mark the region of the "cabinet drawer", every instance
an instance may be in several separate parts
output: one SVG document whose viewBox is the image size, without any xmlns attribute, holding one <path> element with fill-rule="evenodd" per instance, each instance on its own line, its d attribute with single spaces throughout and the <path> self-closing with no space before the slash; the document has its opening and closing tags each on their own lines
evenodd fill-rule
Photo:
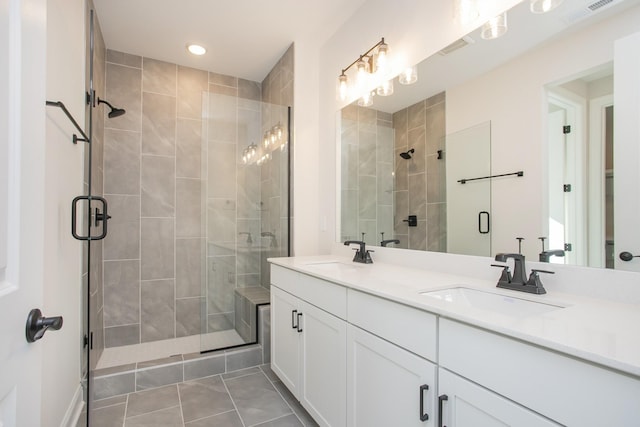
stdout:
<svg viewBox="0 0 640 427">
<path fill-rule="evenodd" d="M 348 322 L 357 326 L 427 359 L 436 361 L 436 343 L 437 319 L 435 315 L 410 307 L 361 292 L 349 289 L 348 294 Z"/>
<path fill-rule="evenodd" d="M 290 293 L 307 302 L 328 312 L 341 319 L 346 319 L 347 303 L 347 291 L 345 287 L 301 273 L 275 265 L 271 265 L 271 283 L 275 286 Z"/>
<path fill-rule="evenodd" d="M 640 415 L 640 380 L 533 345 L 447 319 L 439 319 L 439 359 L 440 365 L 560 423 L 573 426 L 637 425 Z"/>
</svg>

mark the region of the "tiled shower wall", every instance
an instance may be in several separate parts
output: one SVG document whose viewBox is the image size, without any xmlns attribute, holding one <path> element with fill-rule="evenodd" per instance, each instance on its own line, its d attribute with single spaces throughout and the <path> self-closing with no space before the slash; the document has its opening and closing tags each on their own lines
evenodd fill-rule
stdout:
<svg viewBox="0 0 640 427">
<path fill-rule="evenodd" d="M 105 346 L 110 347 L 173 338 L 201 333 L 201 310 L 203 294 L 205 235 L 205 218 L 202 194 L 202 165 L 208 163 L 202 157 L 202 117 L 203 93 L 209 91 L 231 97 L 260 98 L 260 84 L 115 51 L 107 50 L 106 97 L 112 104 L 127 109 L 125 116 L 107 120 L 105 124 L 105 197 L 109 200 L 111 213 L 110 232 L 104 244 L 104 308 Z M 209 140 L 221 140 L 216 135 L 209 135 Z M 232 279 L 235 286 L 235 264 Z M 235 173 L 230 178 L 235 181 Z"/>
<path fill-rule="evenodd" d="M 395 135 L 395 177 L 394 198 L 395 202 L 394 223 L 394 237 L 401 241 L 400 247 L 411 249 L 446 252 L 446 174 L 444 154 L 442 159 L 438 159 L 438 150 L 445 150 L 445 93 L 442 92 L 393 114 L 393 127 Z M 408 227 L 407 222 L 402 222 L 410 215 L 417 215 L 418 221 L 417 227 Z M 412 148 L 416 151 L 408 161 L 398 155 Z"/>
<path fill-rule="evenodd" d="M 341 124 L 341 160 L 342 164 L 341 191 L 341 240 L 361 240 L 364 232 L 364 241 L 370 245 L 379 245 L 384 232 L 384 239 L 393 239 L 393 143 L 392 114 L 352 104 L 342 109 Z"/>
</svg>

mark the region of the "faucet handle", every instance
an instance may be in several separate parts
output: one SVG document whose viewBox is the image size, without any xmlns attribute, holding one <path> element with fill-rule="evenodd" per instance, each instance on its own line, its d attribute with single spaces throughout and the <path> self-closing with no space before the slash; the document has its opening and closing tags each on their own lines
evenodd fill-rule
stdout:
<svg viewBox="0 0 640 427">
<path fill-rule="evenodd" d="M 506 283 L 511 283 L 512 279 L 512 277 L 510 269 L 508 265 L 504 264 L 505 265 L 495 264 L 491 264 L 492 267 L 498 267 L 503 268 L 503 269 L 499 282 Z"/>
<path fill-rule="evenodd" d="M 525 286 L 529 286 L 530 287 L 535 288 L 535 292 L 531 293 L 541 294 L 545 294 L 546 291 L 541 282 L 538 273 L 555 274 L 555 272 L 546 270 L 532 269 L 528 280 Z"/>
</svg>

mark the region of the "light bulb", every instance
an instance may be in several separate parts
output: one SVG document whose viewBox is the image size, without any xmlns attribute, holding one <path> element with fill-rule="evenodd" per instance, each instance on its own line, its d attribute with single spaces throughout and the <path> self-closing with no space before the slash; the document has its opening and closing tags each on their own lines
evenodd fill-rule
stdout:
<svg viewBox="0 0 640 427">
<path fill-rule="evenodd" d="M 275 144 L 277 137 L 275 129 L 270 132 L 270 144 Z"/>
<path fill-rule="evenodd" d="M 369 107 L 373 105 L 373 93 L 367 91 L 358 101 L 358 105 L 364 107 Z"/>
<path fill-rule="evenodd" d="M 545 13 L 550 11 L 558 7 L 564 0 L 531 0 L 530 4 L 530 8 L 531 12 L 536 14 Z"/>
<path fill-rule="evenodd" d="M 276 127 L 277 137 L 278 140 L 280 140 L 282 139 L 283 131 L 282 127 L 279 123 Z"/>
<path fill-rule="evenodd" d="M 393 94 L 394 90 L 393 84 L 393 80 L 388 80 L 382 83 L 382 85 L 378 87 L 376 91 L 378 95 L 383 96 L 388 96 Z"/>
<path fill-rule="evenodd" d="M 387 71 L 388 61 L 388 45 L 384 42 L 384 38 L 383 41 L 378 48 L 376 59 L 376 71 L 384 75 Z"/>
<path fill-rule="evenodd" d="M 269 146 L 270 140 L 269 131 L 267 131 L 264 136 L 263 143 L 263 144 L 265 148 Z"/>
<path fill-rule="evenodd" d="M 407 67 L 398 77 L 400 85 L 401 84 L 406 85 L 411 84 L 416 82 L 418 78 L 417 71 L 417 67 L 415 66 L 411 66 L 413 67 Z"/>
<path fill-rule="evenodd" d="M 368 71 L 368 65 L 362 56 L 356 64 L 356 84 L 360 92 L 366 87 L 368 76 L 367 77 Z"/>
<path fill-rule="evenodd" d="M 495 39 L 505 34 L 508 28 L 507 23 L 507 14 L 506 12 L 491 19 L 482 26 L 481 33 L 481 37 L 486 40 Z"/>
<path fill-rule="evenodd" d="M 346 101 L 348 97 L 349 90 L 348 89 L 348 76 L 343 73 L 339 76 L 338 83 L 338 91 L 339 99 L 342 101 Z"/>
<path fill-rule="evenodd" d="M 191 53 L 198 56 L 203 55 L 206 53 L 206 49 L 202 46 L 195 44 L 190 44 L 187 46 L 187 50 Z"/>
</svg>

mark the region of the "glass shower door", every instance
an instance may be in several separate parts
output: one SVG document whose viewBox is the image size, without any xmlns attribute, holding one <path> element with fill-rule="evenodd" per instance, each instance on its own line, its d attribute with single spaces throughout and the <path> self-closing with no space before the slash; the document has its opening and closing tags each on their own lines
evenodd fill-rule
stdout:
<svg viewBox="0 0 640 427">
<path fill-rule="evenodd" d="M 204 93 L 203 99 L 202 188 L 203 237 L 206 260 L 203 274 L 201 315 L 202 321 L 201 350 L 206 351 L 257 342 L 258 310 L 260 306 L 269 303 L 269 267 L 266 258 L 289 255 L 290 215 L 290 166 L 289 136 L 290 108 L 266 103 L 257 100 L 215 93 Z"/>
</svg>

